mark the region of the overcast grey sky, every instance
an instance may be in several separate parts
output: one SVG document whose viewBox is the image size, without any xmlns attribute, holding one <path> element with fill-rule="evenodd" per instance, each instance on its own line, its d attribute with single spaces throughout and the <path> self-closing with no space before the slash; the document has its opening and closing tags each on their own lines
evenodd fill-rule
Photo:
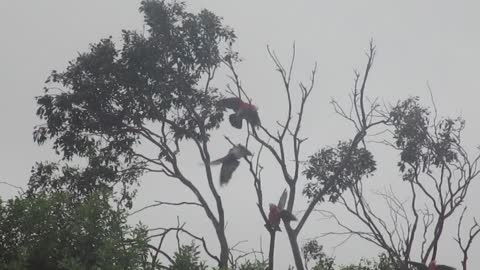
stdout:
<svg viewBox="0 0 480 270">
<path fill-rule="evenodd" d="M 370 38 L 374 38 L 378 51 L 368 88 L 368 95 L 389 102 L 412 95 L 420 95 L 428 103 L 427 81 L 429 82 L 442 115 L 462 115 L 467 121 L 464 138 L 466 144 L 474 148 L 479 142 L 478 78 L 480 58 L 480 3 L 476 1 L 417 0 L 401 1 L 370 0 L 358 1 L 286 1 L 272 0 L 264 1 L 192 0 L 187 3 L 191 11 L 207 8 L 224 18 L 224 22 L 234 28 L 238 36 L 237 48 L 244 60 L 238 69 L 245 87 L 260 108 L 263 123 L 273 123 L 284 115 L 281 101 L 273 102 L 274 98 L 281 97 L 281 83 L 266 52 L 267 43 L 276 50 L 282 60 L 288 61 L 292 44 L 296 41 L 297 57 L 294 74 L 296 80 L 307 80 L 313 64 L 317 60 L 319 71 L 318 82 L 310 101 L 304 125 L 303 135 L 310 138 L 303 153 L 304 157 L 321 147 L 348 138 L 350 128 L 346 122 L 335 116 L 329 102 L 333 96 L 343 102 L 352 86 L 353 68 L 363 69 L 365 62 L 365 53 Z M 52 69 L 63 69 L 69 61 L 88 48 L 88 44 L 111 35 L 118 41 L 121 29 L 143 29 L 142 15 L 138 11 L 140 1 L 93 0 L 75 1 L 55 0 L 33 1 L 11 1 L 1 0 L 0 5 L 0 31 L 2 35 L 0 46 L 0 100 L 2 131 L 0 138 L 0 180 L 25 187 L 33 162 L 41 160 L 59 160 L 48 147 L 37 147 L 32 140 L 32 127 L 39 123 L 35 115 L 35 96 L 42 94 L 43 83 Z M 265 251 L 267 237 L 256 208 L 252 183 L 245 166 L 241 166 L 229 185 L 221 190 L 227 213 L 230 244 L 243 240 L 248 240 L 244 248 L 258 247 L 262 235 Z M 133 217 L 132 223 L 140 219 L 152 226 L 175 225 L 175 218 L 178 214 L 194 231 L 213 236 L 210 224 L 203 213 L 187 209 L 153 209 Z M 157 175 L 147 175 L 142 180 L 140 191 L 134 208 L 138 208 L 157 199 L 177 201 L 191 196 L 178 185 Z M 333 250 L 338 238 L 323 241 L 329 254 L 336 256 L 340 263 L 356 262 L 361 256 L 375 256 L 379 250 L 362 241 L 354 240 Z M 376 155 L 381 167 L 375 178 L 369 180 L 371 190 L 380 190 L 391 184 L 397 185 L 401 181 L 394 164 L 395 155 L 378 151 Z M 264 176 L 268 190 L 266 201 L 276 201 L 283 187 L 275 166 L 266 159 Z M 437 261 L 459 267 L 459 252 L 451 238 L 453 234 L 447 233 Z M 221 139 L 224 133 L 240 141 L 241 134 L 224 124 L 218 134 L 218 144 L 211 149 L 214 155 L 224 155 L 229 145 Z M 312 217 L 301 239 L 336 228 L 318 217 Z M 277 251 L 278 265 L 293 264 L 286 237 L 282 233 Z M 474 195 L 467 201 L 470 216 L 480 217 L 480 199 Z M 480 268 L 480 243 L 476 243 L 471 250 L 471 270 Z M 187 173 L 192 176 L 199 172 L 197 156 L 181 153 L 186 161 L 193 164 Z M 0 197 L 11 197 L 17 190 L 0 184 Z M 219 77 L 216 85 L 223 88 L 228 80 Z M 474 183 L 471 195 L 480 191 L 480 184 Z M 447 231 L 454 231 L 454 224 L 448 224 Z M 295 206 L 298 211 L 303 209 L 302 204 Z"/>
</svg>

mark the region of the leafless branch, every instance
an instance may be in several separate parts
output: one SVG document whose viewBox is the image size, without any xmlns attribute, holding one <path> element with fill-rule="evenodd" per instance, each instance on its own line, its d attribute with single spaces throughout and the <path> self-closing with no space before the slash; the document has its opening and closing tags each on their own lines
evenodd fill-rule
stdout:
<svg viewBox="0 0 480 270">
<path fill-rule="evenodd" d="M 382 120 L 368 124 L 369 120 L 365 112 L 364 103 L 364 94 L 370 70 L 371 69 L 376 52 L 372 41 L 371 40 L 369 51 L 367 54 L 367 64 L 363 75 L 363 79 L 360 88 L 358 88 L 358 83 L 360 79 L 360 74 L 356 72 L 354 84 L 352 107 L 357 111 L 357 120 L 352 118 L 352 121 L 356 122 L 357 132 L 353 139 L 345 159 L 341 161 L 341 163 L 338 168 L 334 173 L 331 182 L 326 184 L 323 188 L 311 201 L 302 217 L 301 217 L 295 230 L 297 234 L 303 227 L 307 219 L 323 196 L 328 193 L 330 189 L 334 186 L 336 179 L 343 171 L 348 159 L 353 151 L 364 138 L 366 135 L 368 129 L 380 124 L 385 123 L 385 120 Z M 342 111 L 340 107 L 338 110 Z"/>
<path fill-rule="evenodd" d="M 468 207 L 464 207 L 464 208 L 458 222 L 457 229 L 457 236 L 458 237 L 454 238 L 462 252 L 462 256 L 463 256 L 461 261 L 462 267 L 463 270 L 467 270 L 468 255 L 470 247 L 477 236 L 480 235 L 480 226 L 478 222 L 474 219 L 474 224 L 470 227 L 468 237 L 464 242 L 461 237 L 461 232 L 462 224 L 465 213 Z"/>
<path fill-rule="evenodd" d="M 19 190 L 21 193 L 21 194 L 25 193 L 22 187 L 15 185 L 12 184 L 6 181 L 0 181 L 0 184 L 3 184 L 14 188 Z"/>
<path fill-rule="evenodd" d="M 202 207 L 202 205 L 198 203 L 194 202 L 183 202 L 175 203 L 167 202 L 155 201 L 156 203 L 143 207 L 129 214 L 129 216 L 131 216 L 143 211 L 147 209 L 163 205 L 178 206 L 185 205 L 189 205 L 198 206 Z"/>
<path fill-rule="evenodd" d="M 204 250 L 209 257 L 213 259 L 219 263 L 220 259 L 216 256 L 211 253 L 207 246 L 206 242 L 204 238 L 196 235 L 185 229 L 185 223 L 182 224 L 178 223 L 176 227 L 166 228 L 155 228 L 148 230 L 151 231 L 161 230 L 163 232 L 147 236 L 149 240 L 150 239 L 158 237 L 162 237 L 158 249 L 160 249 L 160 247 L 166 234 L 170 232 L 175 232 L 175 234 L 177 241 L 178 248 L 180 248 L 180 244 L 179 233 L 183 233 L 198 241 L 202 244 Z"/>
</svg>

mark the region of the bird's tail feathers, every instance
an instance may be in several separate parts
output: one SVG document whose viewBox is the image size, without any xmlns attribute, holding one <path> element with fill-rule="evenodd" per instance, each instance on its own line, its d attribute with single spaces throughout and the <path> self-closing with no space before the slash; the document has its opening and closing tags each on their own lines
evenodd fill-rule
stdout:
<svg viewBox="0 0 480 270">
<path fill-rule="evenodd" d="M 287 210 L 282 210 L 280 214 L 282 219 L 286 222 L 295 221 L 298 219 L 291 213 Z"/>
</svg>

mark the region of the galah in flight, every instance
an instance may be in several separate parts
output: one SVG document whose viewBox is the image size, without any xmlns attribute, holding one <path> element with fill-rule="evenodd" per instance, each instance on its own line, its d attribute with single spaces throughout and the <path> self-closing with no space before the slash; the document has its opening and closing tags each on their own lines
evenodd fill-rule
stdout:
<svg viewBox="0 0 480 270">
<path fill-rule="evenodd" d="M 429 264 L 428 266 L 424 264 L 419 262 L 414 262 L 410 261 L 407 263 L 415 267 L 416 270 L 456 270 L 456 268 L 444 265 L 437 265 L 434 259 Z"/>
<path fill-rule="evenodd" d="M 251 156 L 252 154 L 247 148 L 240 144 L 232 147 L 229 151 L 227 155 L 221 158 L 211 162 L 211 165 L 217 165 L 222 164 L 220 175 L 220 184 L 223 185 L 227 184 L 231 178 L 234 171 L 236 170 L 240 163 L 239 159 L 243 158 L 247 156 Z"/>
<path fill-rule="evenodd" d="M 241 129 L 243 120 L 244 119 L 254 127 L 259 126 L 261 123 L 258 113 L 258 109 L 253 105 L 249 103 L 243 102 L 240 98 L 234 97 L 226 98 L 219 101 L 219 104 L 226 108 L 231 109 L 235 112 L 229 116 L 229 121 L 232 126 L 238 129 Z"/>
<path fill-rule="evenodd" d="M 281 220 L 284 220 L 284 222 L 288 222 L 292 221 L 297 220 L 295 216 L 291 213 L 288 210 L 284 209 L 286 203 L 287 197 L 287 192 L 286 188 L 283 192 L 277 205 L 273 204 L 268 205 L 270 208 L 268 216 L 268 224 L 264 224 L 268 228 L 272 228 L 276 230 L 277 231 L 281 231 L 279 226 Z"/>
</svg>

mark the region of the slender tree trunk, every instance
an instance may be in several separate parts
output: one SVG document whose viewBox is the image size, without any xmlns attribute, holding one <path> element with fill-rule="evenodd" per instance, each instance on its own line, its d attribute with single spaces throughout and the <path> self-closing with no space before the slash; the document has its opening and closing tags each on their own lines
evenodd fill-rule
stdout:
<svg viewBox="0 0 480 270">
<path fill-rule="evenodd" d="M 305 269 L 303 263 L 302 257 L 299 245 L 298 246 L 297 235 L 295 232 L 288 223 L 284 223 L 289 240 L 293 255 L 296 267 L 296 270 L 303 270 Z"/>
<path fill-rule="evenodd" d="M 268 270 L 273 270 L 274 268 L 274 257 L 275 243 L 276 233 L 275 229 L 269 229 L 270 236 L 270 240 L 268 265 Z"/>
<path fill-rule="evenodd" d="M 217 226 L 216 230 L 217 234 L 220 244 L 220 248 L 219 269 L 227 269 L 228 267 L 229 249 L 227 239 L 225 233 L 225 231 L 223 227 Z"/>
<path fill-rule="evenodd" d="M 467 257 L 466 255 L 462 261 L 461 260 L 462 266 L 462 270 L 467 270 Z"/>
<path fill-rule="evenodd" d="M 433 250 L 432 259 L 430 260 L 435 260 L 436 258 L 437 253 L 438 249 L 439 240 L 442 234 L 445 220 L 443 216 L 441 217 L 440 217 L 438 226 L 437 227 L 435 233 L 434 243 Z"/>
</svg>

